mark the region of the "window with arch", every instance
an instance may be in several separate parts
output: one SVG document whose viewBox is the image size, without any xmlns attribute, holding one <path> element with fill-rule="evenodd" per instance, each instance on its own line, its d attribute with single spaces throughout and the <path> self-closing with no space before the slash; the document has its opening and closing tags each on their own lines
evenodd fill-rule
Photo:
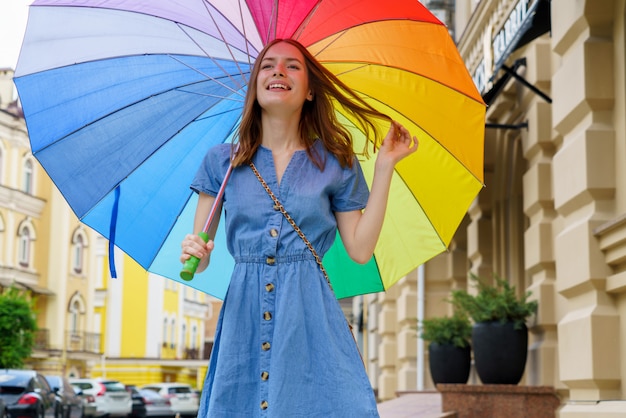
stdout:
<svg viewBox="0 0 626 418">
<path fill-rule="evenodd" d="M 34 190 L 34 165 L 31 159 L 27 159 L 24 161 L 23 170 L 22 191 L 28 194 L 33 194 Z"/>
<path fill-rule="evenodd" d="M 20 266 L 25 267 L 29 267 L 30 265 L 32 238 L 32 231 L 28 225 L 23 225 L 25 226 L 20 227 L 18 234 L 18 262 Z"/>
<path fill-rule="evenodd" d="M 163 346 L 165 347 L 167 346 L 168 334 L 168 319 L 166 318 L 164 318 L 163 323 L 163 328 L 162 332 L 163 336 Z"/>
<path fill-rule="evenodd" d="M 191 347 L 192 349 L 196 349 L 197 347 L 196 341 L 197 337 L 197 326 L 195 323 L 192 327 L 191 340 Z"/>
<path fill-rule="evenodd" d="M 72 239 L 72 269 L 75 274 L 81 274 L 84 268 L 85 250 L 87 246 L 87 238 L 85 232 L 80 228 L 74 232 Z"/>
<path fill-rule="evenodd" d="M 186 337 L 187 327 L 185 323 L 183 323 L 181 329 L 181 340 L 180 344 L 184 349 L 185 345 Z"/>
<path fill-rule="evenodd" d="M 174 318 L 171 319 L 170 330 L 170 338 L 171 336 L 170 348 L 175 348 L 175 338 L 176 322 Z"/>
<path fill-rule="evenodd" d="M 74 335 L 78 334 L 82 330 L 81 319 L 81 315 L 85 315 L 85 303 L 81 295 L 76 291 L 71 298 L 69 302 L 68 308 L 69 318 L 69 329 L 71 334 Z"/>
</svg>

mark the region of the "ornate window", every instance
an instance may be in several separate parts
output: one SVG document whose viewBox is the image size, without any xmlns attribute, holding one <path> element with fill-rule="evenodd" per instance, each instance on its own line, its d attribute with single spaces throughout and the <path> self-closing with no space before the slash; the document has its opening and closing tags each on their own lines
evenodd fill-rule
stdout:
<svg viewBox="0 0 626 418">
<path fill-rule="evenodd" d="M 28 194 L 33 194 L 34 190 L 34 165 L 31 159 L 27 158 L 24 162 L 23 168 L 23 172 L 22 191 Z"/>
<path fill-rule="evenodd" d="M 167 346 L 168 334 L 168 320 L 166 316 L 163 321 L 163 327 L 162 331 L 163 337 L 163 347 L 165 347 Z"/>
<path fill-rule="evenodd" d="M 175 348 L 175 336 L 176 326 L 176 322 L 174 318 L 171 319 L 170 332 L 171 339 L 170 344 L 170 348 Z"/>
<path fill-rule="evenodd" d="M 68 306 L 69 320 L 69 331 L 73 334 L 78 334 L 82 328 L 81 323 L 81 319 L 80 315 L 84 315 L 86 311 L 83 297 L 77 292 L 72 295 Z"/>
<path fill-rule="evenodd" d="M 83 273 L 84 266 L 85 250 L 88 244 L 86 235 L 84 230 L 79 227 L 74 233 L 72 239 L 72 269 L 75 274 L 79 274 Z"/>
<path fill-rule="evenodd" d="M 33 242 L 35 239 L 34 229 L 30 220 L 25 220 L 19 225 L 18 230 L 18 251 L 17 255 L 18 259 L 18 264 L 22 267 L 28 267 L 31 265 L 32 251 Z"/>
<path fill-rule="evenodd" d="M 191 347 L 192 349 L 196 349 L 197 345 L 196 338 L 197 340 L 197 326 L 195 323 L 192 327 L 191 340 Z"/>
</svg>

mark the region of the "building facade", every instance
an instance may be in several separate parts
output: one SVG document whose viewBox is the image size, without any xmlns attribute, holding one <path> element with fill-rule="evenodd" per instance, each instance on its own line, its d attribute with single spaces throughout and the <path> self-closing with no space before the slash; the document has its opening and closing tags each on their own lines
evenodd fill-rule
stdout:
<svg viewBox="0 0 626 418">
<path fill-rule="evenodd" d="M 186 382 L 197 388 L 202 385 L 208 363 L 209 350 L 205 349 L 207 325 L 214 328 L 221 302 L 187 287 L 147 272 L 128 257 L 116 250 L 117 279 L 111 279 L 108 267 L 108 243 L 106 239 L 80 222 L 31 153 L 26 126 L 13 86 L 13 69 L 0 69 L 0 289 L 13 286 L 21 289 L 36 300 L 37 331 L 34 351 L 27 365 L 44 373 L 80 377 L 106 377 L 137 385 L 166 381 Z"/>
<path fill-rule="evenodd" d="M 468 212 L 447 253 L 434 258 L 384 294 L 365 296 L 366 337 L 363 345 L 372 382 L 381 399 L 391 399 L 404 390 L 432 389 L 423 342 L 415 337 L 415 319 L 449 314 L 450 307 L 443 301 L 454 288 L 467 288 L 469 272 L 486 278 L 495 273 L 522 289 L 530 291 L 539 304 L 538 314 L 530 321 L 528 362 L 522 384 L 554 387 L 562 402 L 558 417 L 626 417 L 626 218 L 626 0 L 456 0 L 454 16 L 455 34 L 461 56 L 487 104 L 485 147 L 485 186 Z M 476 376 L 472 375 L 469 383 L 480 384 Z"/>
</svg>

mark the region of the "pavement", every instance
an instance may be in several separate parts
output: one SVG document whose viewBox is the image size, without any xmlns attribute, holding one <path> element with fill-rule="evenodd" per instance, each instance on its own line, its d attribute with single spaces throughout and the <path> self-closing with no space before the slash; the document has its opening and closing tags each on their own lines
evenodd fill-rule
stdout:
<svg viewBox="0 0 626 418">
<path fill-rule="evenodd" d="M 441 394 L 435 391 L 433 392 L 412 392 L 400 393 L 398 397 L 388 401 L 382 402 L 378 404 L 378 411 L 381 418 L 439 418 L 446 415 L 442 412 L 442 407 Z"/>
</svg>

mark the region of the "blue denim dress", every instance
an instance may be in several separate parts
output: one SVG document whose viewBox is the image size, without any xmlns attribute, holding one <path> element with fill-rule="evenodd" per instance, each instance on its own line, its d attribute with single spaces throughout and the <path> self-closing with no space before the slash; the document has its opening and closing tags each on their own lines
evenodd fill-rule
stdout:
<svg viewBox="0 0 626 418">
<path fill-rule="evenodd" d="M 358 351 L 342 311 L 310 251 L 274 204 L 248 165 L 235 168 L 224 192 L 225 223 L 228 250 L 235 260 L 235 266 L 218 321 L 215 339 L 202 395 L 198 417 L 227 418 L 273 417 L 278 418 L 378 417 L 375 398 Z M 336 236 L 335 212 L 364 209 L 369 192 L 358 162 L 350 169 L 342 167 L 318 140 L 313 148 L 327 158 L 325 168 L 321 172 L 303 151 L 295 152 L 278 185 L 271 149 L 260 147 L 252 160 L 266 182 L 322 257 L 331 246 Z M 223 143 L 209 151 L 191 186 L 193 190 L 215 196 L 228 168 L 231 146 Z"/>
</svg>

